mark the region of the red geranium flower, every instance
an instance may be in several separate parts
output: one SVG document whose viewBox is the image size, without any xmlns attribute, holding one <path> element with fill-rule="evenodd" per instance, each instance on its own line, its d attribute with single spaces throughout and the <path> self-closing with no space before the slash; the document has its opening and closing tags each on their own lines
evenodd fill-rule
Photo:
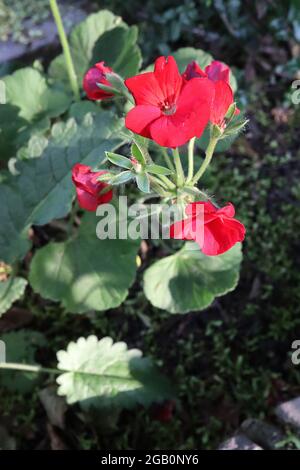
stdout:
<svg viewBox="0 0 300 470">
<path fill-rule="evenodd" d="M 203 71 L 195 61 L 193 61 L 187 66 L 183 76 L 184 80 L 188 81 L 196 77 L 201 78 L 207 78 L 214 83 L 214 97 L 211 110 L 210 118 L 210 122 L 224 129 L 225 125 L 224 118 L 230 106 L 234 101 L 234 97 L 233 92 L 229 83 L 230 73 L 230 68 L 225 64 L 218 61 L 214 61 Z M 238 114 L 240 110 L 236 109 L 236 114 Z"/>
<path fill-rule="evenodd" d="M 222 254 L 232 248 L 236 243 L 244 240 L 245 234 L 245 227 L 241 222 L 234 218 L 235 212 L 234 206 L 230 203 L 221 209 L 216 208 L 211 202 L 195 202 L 190 204 L 186 208 L 187 218 L 172 224 L 170 228 L 170 234 L 171 238 L 186 240 L 193 240 L 199 244 L 200 248 L 205 255 L 213 256 Z M 200 226 L 196 225 L 200 222 Z"/>
<path fill-rule="evenodd" d="M 76 190 L 78 202 L 81 208 L 90 211 L 95 211 L 100 204 L 107 203 L 112 199 L 113 194 L 112 190 L 100 194 L 103 190 L 109 187 L 109 185 L 96 179 L 101 175 L 107 173 L 106 171 L 92 172 L 90 167 L 79 163 L 77 163 L 72 170 L 72 180 L 76 187 Z"/>
<path fill-rule="evenodd" d="M 193 137 L 200 137 L 208 123 L 214 88 L 211 81 L 207 78 L 191 80 L 187 82 L 181 77 L 174 57 L 159 57 L 155 62 L 154 72 L 143 73 L 125 80 L 125 84 L 134 97 L 136 106 L 126 115 L 126 127 L 136 133 L 153 140 L 162 146 L 174 148 L 183 145 Z"/>
<path fill-rule="evenodd" d="M 104 61 L 97 63 L 91 68 L 87 71 L 83 79 L 83 87 L 87 95 L 90 100 L 101 100 L 106 98 L 110 98 L 114 95 L 99 88 L 97 84 L 99 83 L 106 86 L 112 86 L 106 78 L 106 74 L 114 71 L 109 67 L 104 65 Z"/>
</svg>

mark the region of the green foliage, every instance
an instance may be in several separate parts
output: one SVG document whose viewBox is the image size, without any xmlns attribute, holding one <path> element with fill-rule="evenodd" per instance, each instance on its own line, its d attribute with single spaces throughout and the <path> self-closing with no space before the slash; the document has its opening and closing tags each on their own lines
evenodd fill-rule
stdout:
<svg viewBox="0 0 300 470">
<path fill-rule="evenodd" d="M 138 31 L 137 27 L 135 26 L 128 28 L 119 26 L 102 34 L 95 44 L 91 63 L 93 64 L 102 61 L 113 69 L 113 71 L 125 78 L 135 75 L 139 70 L 141 63 L 141 54 L 137 45 Z"/>
<path fill-rule="evenodd" d="M 83 408 L 99 408 L 112 407 L 131 408 L 137 404 L 148 406 L 152 403 L 173 397 L 174 393 L 169 383 L 159 372 L 151 360 L 142 357 L 142 353 L 136 349 L 128 350 L 126 344 L 122 342 L 114 343 L 110 336 L 98 340 L 96 336 L 90 336 L 86 338 L 79 338 L 76 343 L 71 342 L 66 351 L 57 352 L 58 362 L 58 368 L 65 372 L 57 380 L 59 385 L 58 394 L 67 397 L 68 404 L 79 402 Z"/>
<path fill-rule="evenodd" d="M 187 243 L 181 250 L 172 255 L 162 259 L 156 262 L 145 271 L 144 278 L 144 292 L 149 301 L 156 307 L 166 310 L 171 313 L 184 313 L 197 310 L 202 310 L 210 305 L 213 301 L 215 297 L 226 294 L 235 288 L 238 282 L 240 265 L 242 257 L 241 248 L 240 244 L 236 244 L 232 249 L 222 255 L 216 256 L 205 256 L 194 243 Z"/>
<path fill-rule="evenodd" d="M 97 220 L 94 214 L 86 214 L 83 218 L 77 236 L 63 243 L 50 243 L 36 253 L 32 262 L 29 279 L 34 291 L 39 293 L 45 298 L 62 302 L 62 304 L 69 312 L 82 313 L 92 310 L 104 310 L 119 306 L 128 294 L 128 289 L 134 280 L 136 271 L 136 254 L 139 245 L 138 241 L 126 240 L 99 240 L 96 236 L 96 228 Z"/>
<path fill-rule="evenodd" d="M 6 89 L 6 95 L 7 103 L 16 106 L 20 109 L 20 116 L 30 122 L 40 121 L 46 118 L 52 118 L 60 115 L 67 109 L 71 102 L 71 97 L 61 90 L 50 87 L 47 83 L 46 79 L 38 70 L 28 67 L 18 70 L 3 79 Z"/>
<path fill-rule="evenodd" d="M 104 60 L 108 66 L 113 67 L 117 73 L 125 74 L 124 76 L 135 74 L 139 67 L 141 60 L 141 56 L 138 48 L 136 44 L 137 36 L 137 27 L 130 28 L 124 23 L 120 17 L 116 16 L 108 10 L 103 10 L 91 15 L 77 26 L 73 30 L 70 35 L 70 46 L 73 59 L 78 80 L 81 85 L 86 70 L 95 63 Z M 63 55 L 60 55 L 51 62 L 49 69 L 49 73 L 51 77 L 63 82 L 67 82 L 67 74 Z"/>
<path fill-rule="evenodd" d="M 71 102 L 71 96 L 60 90 L 49 86 L 45 77 L 37 70 L 30 67 L 25 67 L 14 72 L 14 73 L 3 78 L 5 86 L 6 100 L 6 104 L 1 104 L 0 115 L 0 136 L 1 158 L 6 160 L 11 157 L 14 157 L 17 150 L 20 146 L 25 144 L 32 134 L 43 132 L 50 127 L 50 119 L 58 116 L 64 113 L 68 108 Z"/>
<path fill-rule="evenodd" d="M 25 279 L 18 277 L 13 277 L 5 281 L 0 282 L 0 317 L 4 313 L 9 310 L 13 303 L 18 300 L 23 296 L 27 283 Z"/>
<path fill-rule="evenodd" d="M 1 335 L 1 340 L 5 342 L 6 350 L 6 362 L 36 364 L 35 358 L 36 350 L 40 347 L 46 346 L 47 342 L 43 334 L 39 332 L 26 329 L 28 330 L 20 330 L 15 332 L 11 332 Z M 37 382 L 38 378 L 35 374 L 24 372 L 4 370 L 0 370 L 0 386 L 10 391 L 14 391 L 26 394 L 32 391 Z"/>
<path fill-rule="evenodd" d="M 94 117 L 89 113 L 79 125 L 75 119 L 54 125 L 52 129 L 52 135 L 46 148 L 40 158 L 33 159 L 18 163 L 17 168 L 20 176 L 8 178 L 6 182 L 0 186 L 0 195 L 2 203 L 0 209 L 0 250 L 2 259 L 7 262 L 11 262 L 25 255 L 30 245 L 26 235 L 31 224 L 43 225 L 54 219 L 66 216 L 70 210 L 74 193 L 74 189 L 71 179 L 71 170 L 74 164 L 78 162 L 93 165 L 100 164 L 105 156 L 104 151 L 114 149 L 120 141 L 117 131 L 120 127 L 120 121 L 109 112 L 104 112 Z"/>
</svg>

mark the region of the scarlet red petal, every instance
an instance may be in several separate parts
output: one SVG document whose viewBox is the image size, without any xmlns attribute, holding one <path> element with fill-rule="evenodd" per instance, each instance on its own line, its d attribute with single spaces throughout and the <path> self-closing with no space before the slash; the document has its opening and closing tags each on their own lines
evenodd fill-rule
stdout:
<svg viewBox="0 0 300 470">
<path fill-rule="evenodd" d="M 97 196 L 93 195 L 86 191 L 82 189 L 77 187 L 76 190 L 78 202 L 81 208 L 82 208 L 89 211 L 94 211 L 96 210 L 98 205 L 98 201 Z"/>
<path fill-rule="evenodd" d="M 202 70 L 196 61 L 192 61 L 192 62 L 188 64 L 182 76 L 183 76 L 184 80 L 188 81 L 189 80 L 193 78 L 199 77 L 203 78 L 207 78 L 207 73 Z"/>
<path fill-rule="evenodd" d="M 224 81 L 229 84 L 230 74 L 230 69 L 225 63 L 218 61 L 213 61 L 210 65 L 205 68 L 205 71 L 209 79 L 215 82 L 220 80 Z"/>
<path fill-rule="evenodd" d="M 184 240 L 193 240 L 194 238 L 192 231 L 190 230 L 191 220 L 192 219 L 184 219 L 173 223 L 170 227 L 170 237 L 175 239 Z"/>
<path fill-rule="evenodd" d="M 235 213 L 235 209 L 232 203 L 228 203 L 227 205 L 222 208 L 218 210 L 218 215 L 222 215 L 221 214 L 229 218 L 230 218 L 234 217 Z"/>
<path fill-rule="evenodd" d="M 217 125 L 221 125 L 224 119 L 230 105 L 234 102 L 232 89 L 228 84 L 223 81 L 219 81 L 215 83 L 215 92 L 210 119 L 212 123 Z"/>
<path fill-rule="evenodd" d="M 177 64 L 173 56 L 164 57 L 162 56 L 155 60 L 154 74 L 161 89 L 165 100 L 166 99 L 173 102 L 176 102 L 181 90 L 183 80 L 179 72 Z"/>
<path fill-rule="evenodd" d="M 153 72 L 146 72 L 148 73 L 143 73 L 125 80 L 125 84 L 134 97 L 136 105 L 146 105 L 157 106 L 164 101 L 164 96 L 161 88 Z"/>
<path fill-rule="evenodd" d="M 203 253 L 209 256 L 219 255 L 227 251 L 231 248 L 238 242 L 243 241 L 245 236 L 245 228 L 242 223 L 235 219 L 222 219 L 218 218 L 204 225 L 204 241 L 202 249 Z"/>
<path fill-rule="evenodd" d="M 151 137 L 149 129 L 150 124 L 161 116 L 161 112 L 160 109 L 154 106 L 138 105 L 128 112 L 125 119 L 125 123 L 126 127 L 135 133 L 149 138 Z"/>
<path fill-rule="evenodd" d="M 97 84 L 97 82 L 110 87 L 110 83 L 106 79 L 105 73 L 113 71 L 110 67 L 105 67 L 104 62 L 100 62 L 93 67 L 88 70 L 85 75 L 83 79 L 83 87 L 86 93 L 88 98 L 92 100 L 99 100 L 112 97 L 113 94 L 100 89 Z"/>
</svg>

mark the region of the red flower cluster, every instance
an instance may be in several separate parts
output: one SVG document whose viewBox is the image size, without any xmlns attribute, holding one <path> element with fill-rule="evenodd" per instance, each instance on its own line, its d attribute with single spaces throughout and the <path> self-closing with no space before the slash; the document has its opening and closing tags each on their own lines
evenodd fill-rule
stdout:
<svg viewBox="0 0 300 470">
<path fill-rule="evenodd" d="M 207 78 L 198 79 L 187 81 L 180 75 L 175 59 L 171 57 L 159 57 L 155 62 L 154 72 L 147 72 L 125 80 L 125 84 L 134 97 L 136 106 L 126 115 L 126 127 L 136 133 L 148 138 L 152 139 L 162 146 L 175 148 L 186 143 L 195 136 L 200 137 L 209 121 L 211 104 L 213 99 L 214 89 L 212 82 Z"/>
<path fill-rule="evenodd" d="M 74 184 L 75 184 L 78 202 L 81 208 L 90 211 L 95 211 L 100 204 L 107 203 L 112 199 L 113 194 L 112 190 L 108 190 L 109 186 L 105 183 L 97 180 L 99 176 L 106 173 L 106 171 L 92 172 L 89 166 L 78 163 L 72 168 L 72 179 Z M 107 192 L 100 193 L 105 190 Z"/>
<path fill-rule="evenodd" d="M 167 57 L 160 57 L 155 61 L 154 72 L 147 72 L 125 80 L 125 84 L 134 97 L 136 106 L 126 115 L 126 127 L 136 133 L 153 140 L 162 146 L 175 148 L 186 143 L 192 138 L 201 136 L 209 120 L 220 127 L 224 127 L 224 119 L 230 105 L 234 102 L 232 89 L 229 84 L 230 68 L 223 63 L 214 61 L 202 71 L 197 63 L 193 62 L 188 65 L 184 73 L 180 75 L 175 59 L 171 56 Z"/>
<path fill-rule="evenodd" d="M 107 86 L 112 86 L 106 78 L 106 74 L 114 71 L 109 67 L 104 65 L 104 61 L 97 63 L 91 68 L 87 72 L 84 77 L 83 82 L 83 87 L 87 95 L 90 100 L 100 100 L 113 97 L 113 94 L 103 90 L 98 87 L 97 83 Z"/>
<path fill-rule="evenodd" d="M 190 204 L 186 208 L 186 212 L 187 218 L 172 224 L 170 228 L 170 234 L 171 238 L 186 240 L 193 240 L 199 244 L 200 248 L 204 254 L 211 256 L 219 255 L 225 252 L 231 248 L 238 242 L 243 241 L 245 236 L 245 228 L 243 224 L 234 218 L 235 212 L 234 206 L 230 203 L 225 207 L 218 209 L 210 202 L 195 202 Z M 200 221 L 199 225 L 195 222 Z"/>
</svg>

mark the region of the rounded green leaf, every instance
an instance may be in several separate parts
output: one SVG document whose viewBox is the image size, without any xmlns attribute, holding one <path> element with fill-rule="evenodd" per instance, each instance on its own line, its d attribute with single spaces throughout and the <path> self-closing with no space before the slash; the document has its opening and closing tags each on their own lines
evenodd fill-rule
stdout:
<svg viewBox="0 0 300 470">
<path fill-rule="evenodd" d="M 71 341 L 66 350 L 57 352 L 58 368 L 65 372 L 56 379 L 59 385 L 58 394 L 67 397 L 68 404 L 79 402 L 83 408 L 93 407 L 98 408 L 110 406 L 129 408 L 137 404 L 147 406 L 154 402 L 165 400 L 174 396 L 170 384 L 159 372 L 151 360 L 142 357 L 141 351 L 134 349 L 128 350 L 127 345 L 123 342 L 114 343 L 110 336 L 98 340 L 96 336 L 90 336 L 86 338 L 80 337 L 76 343 Z"/>
<path fill-rule="evenodd" d="M 241 245 L 237 244 L 230 250 L 223 254 L 218 256 L 206 256 L 199 249 L 196 244 L 191 242 L 185 244 L 183 248 L 173 255 L 164 258 L 156 262 L 145 271 L 144 278 L 144 291 L 147 298 L 154 306 L 168 311 L 171 313 L 186 313 L 191 311 L 202 310 L 210 305 L 217 296 L 221 296 L 231 291 L 236 287 L 239 276 L 240 265 L 242 258 Z"/>
<path fill-rule="evenodd" d="M 27 283 L 27 281 L 20 277 L 16 277 L 0 283 L 0 315 L 8 311 L 12 304 L 23 296 Z"/>
<path fill-rule="evenodd" d="M 85 213 L 77 237 L 62 243 L 50 243 L 36 253 L 32 261 L 29 278 L 32 289 L 45 298 L 60 301 L 67 310 L 73 313 L 82 313 L 92 310 L 100 311 L 119 306 L 125 300 L 129 288 L 134 280 L 136 272 L 136 254 L 139 247 L 139 241 L 111 239 L 99 240 L 96 235 L 96 227 L 99 220 L 93 213 Z"/>
<path fill-rule="evenodd" d="M 30 67 L 26 67 L 16 71 L 12 74 L 3 78 L 5 85 L 6 97 L 7 103 L 17 106 L 20 110 L 19 116 L 30 122 L 41 120 L 46 117 L 55 117 L 60 115 L 67 109 L 71 102 L 71 96 L 62 91 L 49 86 L 44 76 L 37 70 Z"/>
<path fill-rule="evenodd" d="M 138 45 L 137 47 L 138 30 L 136 26 L 128 28 L 122 27 L 118 27 L 105 32 L 97 41 L 94 47 L 92 60 L 91 63 L 96 63 L 100 61 L 104 61 L 109 66 L 113 69 L 113 71 L 125 78 L 135 75 L 138 71 L 141 64 L 141 55 Z"/>
<path fill-rule="evenodd" d="M 177 62 L 180 72 L 183 73 L 186 67 L 190 62 L 195 61 L 197 62 L 201 69 L 203 69 L 210 64 L 213 58 L 210 54 L 202 50 L 191 47 L 185 47 L 177 50 L 172 54 Z"/>
</svg>

